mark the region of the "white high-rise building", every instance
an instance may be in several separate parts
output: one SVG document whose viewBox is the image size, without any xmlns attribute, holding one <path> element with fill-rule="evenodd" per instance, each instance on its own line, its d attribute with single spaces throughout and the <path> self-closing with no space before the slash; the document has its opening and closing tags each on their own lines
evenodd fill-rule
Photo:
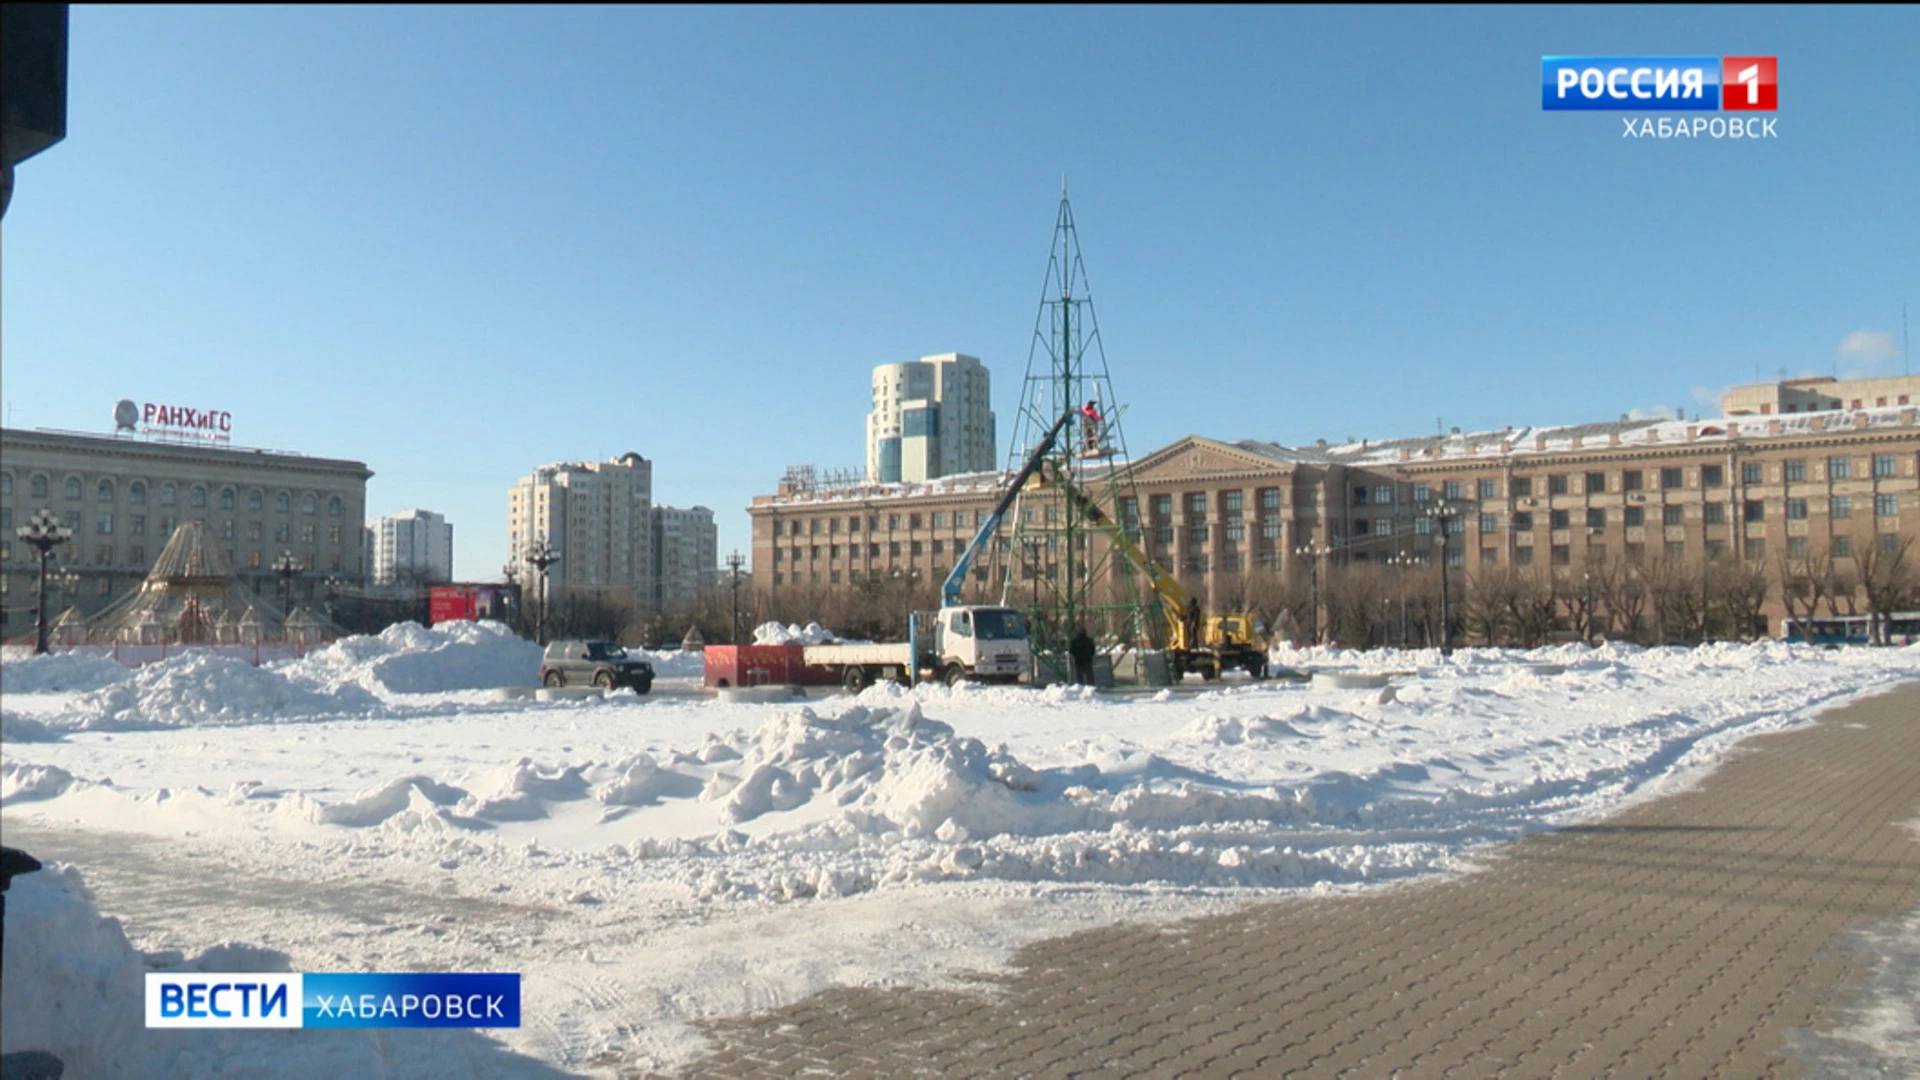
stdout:
<svg viewBox="0 0 1920 1080">
<path fill-rule="evenodd" d="M 691 605 L 702 587 L 710 582 L 717 566 L 717 531 L 712 510 L 703 506 L 696 506 L 690 509 L 655 507 L 653 511 L 655 587 L 653 610 L 671 611 Z"/>
<path fill-rule="evenodd" d="M 542 465 L 509 491 L 509 542 L 519 581 L 530 590 L 539 588 L 541 574 L 526 560 L 535 540 L 543 541 L 558 560 L 547 568 L 547 587 L 552 596 L 562 589 L 624 591 L 644 608 L 652 606 L 653 546 L 650 461 L 631 451 L 608 462 Z"/>
<path fill-rule="evenodd" d="M 452 527 L 441 514 L 415 509 L 403 513 L 377 519 L 368 528 L 370 544 L 370 574 L 373 585 L 386 585 L 404 582 L 414 584 L 444 583 L 452 581 Z"/>
<path fill-rule="evenodd" d="M 997 467 L 995 419 L 991 406 L 989 371 L 978 358 L 956 353 L 924 357 L 920 361 L 877 366 L 872 373 L 873 406 L 867 422 L 866 473 L 869 482 L 888 483 L 925 481 L 945 475 L 992 470 Z"/>
</svg>

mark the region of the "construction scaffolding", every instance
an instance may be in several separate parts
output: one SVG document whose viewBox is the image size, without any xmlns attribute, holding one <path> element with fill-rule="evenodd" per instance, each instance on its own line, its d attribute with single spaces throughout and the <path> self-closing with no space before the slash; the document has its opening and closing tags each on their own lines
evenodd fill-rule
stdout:
<svg viewBox="0 0 1920 1080">
<path fill-rule="evenodd" d="M 1113 388 L 1064 182 L 1009 458 L 1009 469 L 1020 467 L 1064 414 L 1073 414 L 1071 437 L 1062 437 L 1046 457 L 1039 475 L 1022 491 L 1008 527 L 990 555 L 1010 573 L 989 565 L 988 580 L 1004 580 L 1000 602 L 1028 611 L 1035 654 L 1048 677 L 1066 679 L 1068 643 L 1081 627 L 1102 645 L 1154 646 L 1155 602 L 1144 590 L 1144 582 L 1107 542 L 1088 539 L 1096 533 L 1082 508 L 1059 489 L 1063 477 L 1138 539 L 1139 505 L 1127 466 L 1130 460 L 1119 419 L 1125 409 Z"/>
</svg>

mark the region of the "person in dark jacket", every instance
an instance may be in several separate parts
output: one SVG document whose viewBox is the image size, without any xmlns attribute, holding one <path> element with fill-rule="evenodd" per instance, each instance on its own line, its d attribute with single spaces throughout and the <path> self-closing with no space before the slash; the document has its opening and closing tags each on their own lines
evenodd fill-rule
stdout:
<svg viewBox="0 0 1920 1080">
<path fill-rule="evenodd" d="M 1093 659 L 1095 651 L 1095 644 L 1084 628 L 1080 627 L 1071 641 L 1069 651 L 1072 664 L 1072 681 L 1077 685 L 1090 685 L 1093 681 Z"/>
</svg>

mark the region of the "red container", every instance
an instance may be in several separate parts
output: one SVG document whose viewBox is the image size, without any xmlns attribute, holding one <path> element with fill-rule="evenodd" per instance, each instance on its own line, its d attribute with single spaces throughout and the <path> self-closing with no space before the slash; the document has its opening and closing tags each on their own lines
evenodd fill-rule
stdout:
<svg viewBox="0 0 1920 1080">
<path fill-rule="evenodd" d="M 704 648 L 704 684 L 708 687 L 730 687 L 772 685 L 798 685 L 808 681 L 804 663 L 803 645 L 755 645 L 749 646 L 709 645 Z"/>
</svg>

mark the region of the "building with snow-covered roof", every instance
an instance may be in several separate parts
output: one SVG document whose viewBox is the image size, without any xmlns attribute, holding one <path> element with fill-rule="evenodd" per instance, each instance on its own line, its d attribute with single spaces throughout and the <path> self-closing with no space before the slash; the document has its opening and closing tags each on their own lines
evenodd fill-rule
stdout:
<svg viewBox="0 0 1920 1080">
<path fill-rule="evenodd" d="M 368 467 L 362 462 L 309 456 L 289 451 L 235 447 L 225 442 L 37 430 L 0 430 L 0 626 L 8 637 L 25 632 L 34 624 L 38 562 L 13 533 L 40 509 L 52 510 L 75 535 L 54 551 L 54 569 L 72 571 L 76 580 L 60 592 L 59 603 L 92 614 L 139 588 L 163 547 L 186 522 L 204 522 L 239 580 L 262 597 L 280 596 L 280 581 L 270 567 L 279 555 L 290 552 L 301 569 L 295 583 L 300 601 L 330 577 L 357 583 L 364 575 L 362 540 Z"/>
<path fill-rule="evenodd" d="M 1324 550 L 1336 563 L 1431 562 L 1441 550 L 1448 565 L 1476 575 L 1512 566 L 1565 577 L 1599 565 L 1693 564 L 1722 558 L 1777 571 L 1781 564 L 1831 565 L 1846 575 L 1878 559 L 1881 565 L 1920 540 L 1920 405 L 1700 419 L 1640 419 L 1298 447 L 1193 436 L 1121 464 L 1133 493 L 1108 510 L 1154 558 L 1217 608 L 1261 573 L 1291 573 L 1306 566 L 1301 549 Z M 764 591 L 850 588 L 876 576 L 938 581 L 944 577 L 1012 474 L 987 472 L 929 482 L 813 489 L 792 485 L 751 502 L 755 588 Z M 1025 571 L 1003 545 L 1003 556 L 975 563 L 972 590 L 996 597 Z M 1775 633 L 1786 610 L 1775 588 L 1761 611 Z M 1435 544 L 1433 508 L 1453 510 L 1445 545 Z M 1105 558 L 1104 537 L 1090 536 L 1089 558 Z"/>
</svg>

